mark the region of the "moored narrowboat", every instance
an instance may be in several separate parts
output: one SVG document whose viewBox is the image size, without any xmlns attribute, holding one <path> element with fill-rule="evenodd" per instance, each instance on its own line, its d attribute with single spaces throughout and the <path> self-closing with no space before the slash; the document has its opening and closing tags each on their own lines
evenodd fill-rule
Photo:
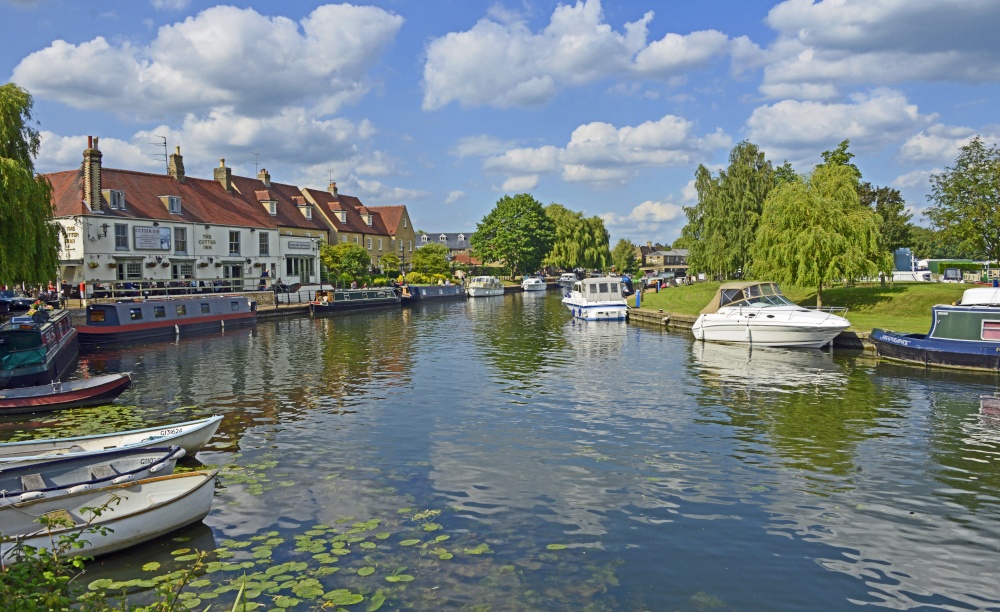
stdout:
<svg viewBox="0 0 1000 612">
<path fill-rule="evenodd" d="M 966 289 L 960 302 L 952 305 L 936 305 L 932 307 L 932 319 L 930 331 L 926 334 L 906 334 L 874 329 L 869 339 L 874 344 L 879 355 L 886 358 L 914 363 L 921 365 L 995 371 L 1000 369 L 1000 288 L 981 288 Z"/>
<path fill-rule="evenodd" d="M 466 298 L 466 293 L 465 288 L 461 285 L 403 285 L 401 288 L 402 303 L 410 303 L 428 300 Z"/>
<path fill-rule="evenodd" d="M 69 310 L 44 311 L 34 316 L 17 316 L 0 326 L 0 389 L 45 385 L 62 379 L 75 368 L 78 358 L 78 334 L 72 323 Z"/>
<path fill-rule="evenodd" d="M 317 291 L 315 299 L 309 302 L 310 314 L 317 315 L 328 314 L 336 312 L 372 308 L 399 306 L 401 300 L 400 293 L 392 287 L 356 289 L 347 290 Z"/>
<path fill-rule="evenodd" d="M 127 342 L 219 331 L 231 328 L 253 325 L 256 321 L 256 301 L 240 294 L 210 294 L 170 298 L 121 300 L 116 302 L 92 304 L 87 307 L 85 324 L 77 326 L 81 344 L 92 345 Z"/>
</svg>

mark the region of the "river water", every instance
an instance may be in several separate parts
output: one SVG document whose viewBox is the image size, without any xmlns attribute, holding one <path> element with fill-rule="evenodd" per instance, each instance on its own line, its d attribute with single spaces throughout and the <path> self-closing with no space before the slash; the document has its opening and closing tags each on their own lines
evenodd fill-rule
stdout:
<svg viewBox="0 0 1000 612">
<path fill-rule="evenodd" d="M 78 410 L 0 425 L 2 439 L 136 427 L 224 413 L 225 420 L 215 440 L 184 467 L 214 466 L 222 469 L 213 509 L 203 524 L 92 565 L 89 577 L 126 581 L 137 602 L 144 597 L 142 565 L 156 560 L 162 571 L 186 566 L 196 550 L 209 551 L 187 596 L 187 604 L 228 610 L 242 579 L 251 602 L 303 611 L 331 601 L 355 609 L 421 609 L 838 610 L 870 605 L 895 609 L 1000 609 L 1000 416 L 980 406 L 980 396 L 997 390 L 995 376 L 928 371 L 885 363 L 859 352 L 755 349 L 696 343 L 689 334 L 635 324 L 573 322 L 554 291 L 443 303 L 317 319 L 301 317 L 259 322 L 255 329 L 83 355 L 80 368 L 91 373 L 132 370 L 136 384 L 110 408 Z"/>
</svg>

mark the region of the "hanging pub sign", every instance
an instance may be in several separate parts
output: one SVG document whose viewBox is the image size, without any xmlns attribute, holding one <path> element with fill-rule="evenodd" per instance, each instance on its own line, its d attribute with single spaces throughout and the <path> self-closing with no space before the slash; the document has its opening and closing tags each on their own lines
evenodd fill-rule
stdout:
<svg viewBox="0 0 1000 612">
<path fill-rule="evenodd" d="M 148 250 L 171 251 L 171 233 L 169 228 L 133 226 L 134 238 L 134 248 L 137 250 Z"/>
</svg>

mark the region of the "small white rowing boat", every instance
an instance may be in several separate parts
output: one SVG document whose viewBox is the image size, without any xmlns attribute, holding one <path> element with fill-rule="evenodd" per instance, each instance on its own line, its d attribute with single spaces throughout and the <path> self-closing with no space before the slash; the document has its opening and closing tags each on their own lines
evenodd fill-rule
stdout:
<svg viewBox="0 0 1000 612">
<path fill-rule="evenodd" d="M 49 498 L 65 494 L 70 490 L 77 491 L 124 483 L 172 473 L 178 460 L 185 456 L 185 450 L 177 446 L 162 448 L 137 448 L 108 450 L 61 458 L 49 461 L 0 469 L 0 505 L 12 504 L 44 497 Z"/>
<path fill-rule="evenodd" d="M 44 498 L 0 507 L 0 524 L 3 528 L 3 536 L 0 540 L 0 559 L 16 561 L 20 544 L 41 549 L 50 549 L 61 536 L 81 533 L 82 547 L 70 550 L 73 555 L 95 556 L 117 551 L 147 541 L 203 519 L 211 509 L 217 470 L 174 474 L 66 494 L 55 498 Z M 42 516 L 68 521 L 70 526 L 44 528 L 37 521 Z M 99 533 L 87 531 L 88 527 L 108 528 Z M 104 508 L 96 518 L 89 509 Z"/>
<path fill-rule="evenodd" d="M 142 448 L 168 446 L 181 446 L 191 457 L 215 435 L 223 417 L 219 415 L 208 418 L 158 427 L 79 437 L 24 441 L 0 444 L 0 470 L 11 466 L 36 463 L 62 457 L 73 456 L 96 451 L 120 448 Z"/>
</svg>

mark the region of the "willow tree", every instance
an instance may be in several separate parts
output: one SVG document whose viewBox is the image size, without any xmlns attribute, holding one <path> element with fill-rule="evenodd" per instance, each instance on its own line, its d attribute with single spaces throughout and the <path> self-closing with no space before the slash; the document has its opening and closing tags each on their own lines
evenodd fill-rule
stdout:
<svg viewBox="0 0 1000 612">
<path fill-rule="evenodd" d="M 544 208 L 545 213 L 553 222 L 555 229 L 555 236 L 551 248 L 543 261 L 545 265 L 563 269 L 585 268 L 590 269 L 605 269 L 611 264 L 610 237 L 600 217 L 584 217 L 582 212 L 572 211 L 557 203 L 553 203 Z"/>
<path fill-rule="evenodd" d="M 729 166 L 716 177 L 704 166 L 699 166 L 694 180 L 699 202 L 693 207 L 685 208 L 688 224 L 682 231 L 682 237 L 690 241 L 688 261 L 692 271 L 708 272 L 717 276 L 730 277 L 749 268 L 758 224 L 765 199 L 775 185 L 775 170 L 760 149 L 748 141 L 741 141 L 730 151 Z"/>
<path fill-rule="evenodd" d="M 874 277 L 880 272 L 891 272 L 892 258 L 880 248 L 880 217 L 872 210 L 862 205 L 859 199 L 856 174 L 846 165 L 820 165 L 810 177 L 781 184 L 772 191 L 765 201 L 753 251 L 752 272 L 756 278 L 803 286 L 815 286 L 817 290 L 817 306 L 822 306 L 822 286 L 832 280 Z"/>
<path fill-rule="evenodd" d="M 0 284 L 35 283 L 54 279 L 58 272 L 59 227 L 52 222 L 51 184 L 44 177 L 35 175 L 33 161 L 38 154 L 40 139 L 38 131 L 31 127 L 33 101 L 28 92 L 12 83 L 0 86 L 0 195 Z"/>
</svg>

